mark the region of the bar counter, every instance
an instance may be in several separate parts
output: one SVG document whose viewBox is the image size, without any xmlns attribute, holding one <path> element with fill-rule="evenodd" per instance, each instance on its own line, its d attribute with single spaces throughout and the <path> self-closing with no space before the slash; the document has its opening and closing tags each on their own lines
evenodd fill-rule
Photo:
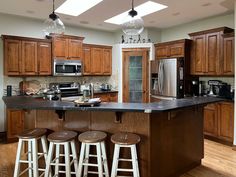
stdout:
<svg viewBox="0 0 236 177">
<path fill-rule="evenodd" d="M 109 139 L 111 135 L 118 132 L 132 132 L 140 135 L 141 141 L 138 145 L 138 158 L 141 177 L 176 177 L 201 164 L 201 160 L 204 156 L 203 141 L 203 108 L 206 104 L 216 102 L 223 101 L 223 99 L 210 97 L 201 97 L 181 99 L 170 101 L 163 101 L 156 103 L 102 103 L 98 106 L 90 107 L 77 107 L 73 102 L 51 101 L 21 96 L 14 96 L 10 97 L 2 97 L 8 109 L 15 109 L 26 110 L 25 117 L 34 121 L 33 126 L 41 128 L 47 128 L 54 131 L 64 130 L 65 129 L 80 132 L 91 130 L 100 130 L 106 132 L 108 136 L 106 144 L 109 166 L 111 168 L 114 146 Z"/>
</svg>

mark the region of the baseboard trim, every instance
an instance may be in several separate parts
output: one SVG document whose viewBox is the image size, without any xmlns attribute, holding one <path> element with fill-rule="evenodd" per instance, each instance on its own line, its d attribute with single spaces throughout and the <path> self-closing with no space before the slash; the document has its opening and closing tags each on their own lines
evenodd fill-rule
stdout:
<svg viewBox="0 0 236 177">
<path fill-rule="evenodd" d="M 233 145 L 232 149 L 235 151 L 236 151 L 236 145 Z"/>
</svg>

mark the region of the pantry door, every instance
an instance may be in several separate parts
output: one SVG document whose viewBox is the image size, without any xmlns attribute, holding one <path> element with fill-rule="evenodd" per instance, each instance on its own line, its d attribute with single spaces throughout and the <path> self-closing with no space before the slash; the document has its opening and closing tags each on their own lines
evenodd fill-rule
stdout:
<svg viewBox="0 0 236 177">
<path fill-rule="evenodd" d="M 138 48 L 136 49 L 124 49 L 122 50 L 123 58 L 123 87 L 122 85 L 123 91 L 123 102 L 141 103 L 145 103 L 149 102 L 149 95 L 148 97 L 149 89 L 148 85 L 149 81 L 149 64 L 148 59 L 149 49 Z"/>
</svg>

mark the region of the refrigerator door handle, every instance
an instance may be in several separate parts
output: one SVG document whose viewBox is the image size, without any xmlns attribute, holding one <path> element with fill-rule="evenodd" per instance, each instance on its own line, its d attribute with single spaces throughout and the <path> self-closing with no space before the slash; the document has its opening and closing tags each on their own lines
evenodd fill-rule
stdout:
<svg viewBox="0 0 236 177">
<path fill-rule="evenodd" d="M 163 91 L 163 71 L 164 67 L 163 69 L 164 65 L 162 61 L 159 61 L 159 65 L 158 80 L 158 87 L 159 93 L 162 93 Z"/>
</svg>

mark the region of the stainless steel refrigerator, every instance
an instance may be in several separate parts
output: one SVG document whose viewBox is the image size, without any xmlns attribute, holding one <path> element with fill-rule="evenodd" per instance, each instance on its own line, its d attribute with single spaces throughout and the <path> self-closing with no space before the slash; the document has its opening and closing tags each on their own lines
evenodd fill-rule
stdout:
<svg viewBox="0 0 236 177">
<path fill-rule="evenodd" d="M 156 64 L 157 64 L 157 71 L 155 76 L 152 76 L 152 84 L 151 97 L 155 97 L 161 99 L 165 99 L 169 100 L 184 97 L 184 59 L 182 58 L 171 58 L 167 59 L 159 59 Z"/>
</svg>

